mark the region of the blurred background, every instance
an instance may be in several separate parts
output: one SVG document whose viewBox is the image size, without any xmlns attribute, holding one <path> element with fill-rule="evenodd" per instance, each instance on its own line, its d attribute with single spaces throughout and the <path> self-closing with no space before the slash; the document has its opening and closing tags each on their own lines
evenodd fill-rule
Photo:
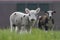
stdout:
<svg viewBox="0 0 60 40">
<path fill-rule="evenodd" d="M 56 12 L 56 15 L 55 13 L 53 17 L 55 21 L 55 25 L 54 29 L 56 30 L 60 30 L 60 1 L 58 0 L 0 0 L 0 28 L 6 28 L 10 27 L 10 25 L 9 18 L 12 13 L 16 11 L 23 12 L 25 12 L 25 8 L 34 9 L 38 8 L 39 6 L 41 8 L 41 12 L 37 15 L 43 15 L 44 13 L 44 11 L 53 10 L 57 11 Z"/>
</svg>

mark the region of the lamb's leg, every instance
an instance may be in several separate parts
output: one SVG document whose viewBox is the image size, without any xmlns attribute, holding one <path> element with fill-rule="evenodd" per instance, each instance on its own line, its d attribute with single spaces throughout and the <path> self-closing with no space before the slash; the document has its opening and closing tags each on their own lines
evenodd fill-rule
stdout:
<svg viewBox="0 0 60 40">
<path fill-rule="evenodd" d="M 45 32 L 45 28 L 44 25 L 42 25 L 42 28 Z"/>
<path fill-rule="evenodd" d="M 26 29 L 28 33 L 31 32 L 30 26 L 29 25 L 24 28 Z"/>
<path fill-rule="evenodd" d="M 31 26 L 29 33 L 31 33 L 32 29 L 32 28 Z"/>
<path fill-rule="evenodd" d="M 15 28 L 15 32 L 17 32 L 18 31 L 18 27 L 16 26 Z"/>
<path fill-rule="evenodd" d="M 22 26 L 20 31 L 20 35 L 22 33 L 27 33 L 27 31 L 24 26 Z"/>
<path fill-rule="evenodd" d="M 10 22 L 11 32 L 13 31 L 13 25 L 11 21 Z"/>
<path fill-rule="evenodd" d="M 13 27 L 11 23 L 10 27 L 11 25 L 11 33 L 13 31 Z"/>
<path fill-rule="evenodd" d="M 53 31 L 54 27 L 54 23 L 51 28 L 51 31 Z"/>
<path fill-rule="evenodd" d="M 51 30 L 53 31 L 54 25 L 54 19 L 52 19 L 52 26 Z"/>
</svg>

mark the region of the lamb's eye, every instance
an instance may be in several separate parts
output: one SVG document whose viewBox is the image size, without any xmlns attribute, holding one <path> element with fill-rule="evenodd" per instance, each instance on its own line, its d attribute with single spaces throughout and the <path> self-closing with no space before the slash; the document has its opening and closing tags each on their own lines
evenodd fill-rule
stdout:
<svg viewBox="0 0 60 40">
<path fill-rule="evenodd" d="M 53 16 L 53 13 L 52 14 Z"/>
<path fill-rule="evenodd" d="M 30 14 L 29 15 L 30 17 Z"/>
</svg>

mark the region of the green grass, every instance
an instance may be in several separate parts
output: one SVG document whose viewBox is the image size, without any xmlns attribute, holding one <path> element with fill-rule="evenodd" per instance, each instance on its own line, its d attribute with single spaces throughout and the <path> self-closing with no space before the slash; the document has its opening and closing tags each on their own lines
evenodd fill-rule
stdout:
<svg viewBox="0 0 60 40">
<path fill-rule="evenodd" d="M 60 40 L 60 32 L 58 31 L 50 31 L 46 32 L 42 30 L 37 29 L 33 29 L 31 35 L 30 33 L 24 34 L 22 34 L 14 32 L 10 32 L 10 30 L 6 29 L 2 30 L 0 30 L 0 40 Z"/>
</svg>

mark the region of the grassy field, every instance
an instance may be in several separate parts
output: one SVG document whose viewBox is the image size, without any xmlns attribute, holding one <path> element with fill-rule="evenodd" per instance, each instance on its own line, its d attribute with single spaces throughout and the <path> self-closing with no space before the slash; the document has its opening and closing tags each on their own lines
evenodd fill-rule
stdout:
<svg viewBox="0 0 60 40">
<path fill-rule="evenodd" d="M 33 29 L 31 34 L 29 33 L 25 34 L 21 34 L 14 32 L 10 32 L 10 30 L 6 29 L 2 30 L 0 30 L 0 40 L 60 40 L 60 31 L 50 31 L 46 32 L 42 30 L 37 29 Z"/>
</svg>

